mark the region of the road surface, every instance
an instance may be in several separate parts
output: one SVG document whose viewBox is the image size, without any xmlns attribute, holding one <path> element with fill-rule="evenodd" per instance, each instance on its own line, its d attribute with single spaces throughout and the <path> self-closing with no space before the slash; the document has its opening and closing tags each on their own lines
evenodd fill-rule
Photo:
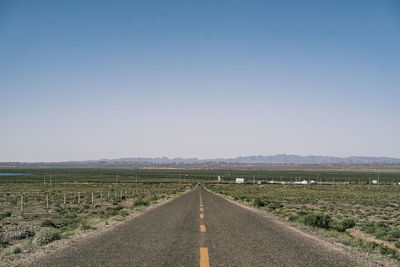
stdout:
<svg viewBox="0 0 400 267">
<path fill-rule="evenodd" d="M 280 222 L 273 218 L 235 204 L 205 190 L 201 185 L 192 191 L 168 203 L 135 218 L 129 220 L 103 234 L 75 243 L 71 246 L 47 255 L 31 265 L 34 266 L 199 266 L 203 267 L 214 266 L 369 266 L 375 265 L 361 256 L 355 256 L 344 250 L 327 242 L 302 233 Z"/>
</svg>

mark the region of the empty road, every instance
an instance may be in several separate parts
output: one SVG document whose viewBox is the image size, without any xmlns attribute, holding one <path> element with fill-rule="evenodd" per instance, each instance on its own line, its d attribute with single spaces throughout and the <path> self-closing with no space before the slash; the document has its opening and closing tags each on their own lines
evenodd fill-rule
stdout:
<svg viewBox="0 0 400 267">
<path fill-rule="evenodd" d="M 375 266 L 363 258 L 355 256 L 326 242 L 304 234 L 258 212 L 241 207 L 205 190 L 201 185 L 192 191 L 166 204 L 156 208 L 142 215 L 127 221 L 105 233 L 76 243 L 69 247 L 47 255 L 31 266 L 199 266 L 203 267 L 214 266 L 367 266 Z"/>
</svg>

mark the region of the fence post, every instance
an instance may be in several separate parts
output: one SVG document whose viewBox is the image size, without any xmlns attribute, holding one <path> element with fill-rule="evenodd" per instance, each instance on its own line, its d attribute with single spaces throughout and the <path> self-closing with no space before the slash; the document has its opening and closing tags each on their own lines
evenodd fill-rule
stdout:
<svg viewBox="0 0 400 267">
<path fill-rule="evenodd" d="M 102 206 L 103 199 L 102 192 L 100 192 L 100 200 Z"/>
<path fill-rule="evenodd" d="M 24 211 L 23 196 L 23 194 L 21 194 L 21 198 L 20 209 L 21 217 L 23 217 Z"/>
<path fill-rule="evenodd" d="M 66 194 L 64 192 L 64 208 L 66 208 Z"/>
<path fill-rule="evenodd" d="M 91 203 L 93 206 L 94 202 L 94 196 L 92 191 L 91 198 Z"/>
<path fill-rule="evenodd" d="M 49 205 L 48 192 L 46 195 L 46 207 L 48 213 L 49 211 Z"/>
<path fill-rule="evenodd" d="M 78 207 L 80 204 L 80 192 L 78 192 Z"/>
</svg>

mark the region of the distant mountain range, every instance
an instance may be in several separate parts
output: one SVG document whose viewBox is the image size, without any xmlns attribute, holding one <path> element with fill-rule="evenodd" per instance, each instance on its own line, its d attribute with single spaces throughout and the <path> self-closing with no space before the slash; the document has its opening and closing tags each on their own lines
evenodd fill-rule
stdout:
<svg viewBox="0 0 400 267">
<path fill-rule="evenodd" d="M 91 162 L 136 162 L 159 163 L 196 163 L 213 162 L 236 163 L 246 163 L 250 164 L 254 163 L 275 164 L 371 164 L 376 163 L 383 164 L 396 164 L 400 163 L 400 158 L 380 157 L 360 157 L 356 156 L 350 157 L 341 157 L 319 156 L 303 156 L 295 155 L 277 154 L 279 155 L 263 156 L 262 155 L 256 156 L 248 156 L 232 158 L 205 159 L 201 160 L 196 158 L 169 158 L 165 157 L 149 158 L 142 158 L 138 157 L 134 158 L 106 159 L 88 161 Z"/>
</svg>

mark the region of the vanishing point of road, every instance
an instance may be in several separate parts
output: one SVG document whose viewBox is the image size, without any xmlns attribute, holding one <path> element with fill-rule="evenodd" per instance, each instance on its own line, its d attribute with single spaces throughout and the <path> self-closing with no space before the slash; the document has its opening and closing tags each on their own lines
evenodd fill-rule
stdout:
<svg viewBox="0 0 400 267">
<path fill-rule="evenodd" d="M 240 206 L 205 190 L 202 186 L 198 186 L 193 190 L 181 196 L 176 199 L 120 224 L 111 230 L 87 239 L 76 242 L 69 246 L 47 255 L 31 265 L 36 266 L 198 266 L 202 267 L 217 266 L 370 266 L 374 264 L 337 246 L 301 232 L 278 221 L 270 216 L 266 216 L 259 212 Z"/>
</svg>

